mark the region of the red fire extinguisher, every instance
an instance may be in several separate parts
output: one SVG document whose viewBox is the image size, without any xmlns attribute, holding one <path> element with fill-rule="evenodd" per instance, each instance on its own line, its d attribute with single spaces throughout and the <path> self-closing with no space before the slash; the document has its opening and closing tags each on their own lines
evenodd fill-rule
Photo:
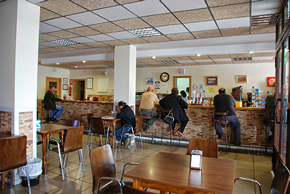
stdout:
<svg viewBox="0 0 290 194">
<path fill-rule="evenodd" d="M 71 86 L 70 85 L 69 92 L 69 96 L 71 96 L 72 90 Z"/>
</svg>

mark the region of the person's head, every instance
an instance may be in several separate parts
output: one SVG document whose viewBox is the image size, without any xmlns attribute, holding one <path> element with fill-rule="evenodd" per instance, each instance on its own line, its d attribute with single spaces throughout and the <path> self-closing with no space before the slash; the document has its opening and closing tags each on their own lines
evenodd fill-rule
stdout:
<svg viewBox="0 0 290 194">
<path fill-rule="evenodd" d="M 221 88 L 218 90 L 219 94 L 226 93 L 226 92 L 225 88 Z"/>
<path fill-rule="evenodd" d="M 147 92 L 153 92 L 153 88 L 154 87 L 150 86 L 147 88 Z"/>
<path fill-rule="evenodd" d="M 50 89 L 49 89 L 53 94 L 55 91 L 55 87 L 54 86 L 50 86 Z"/>
<path fill-rule="evenodd" d="M 190 93 L 189 92 L 189 87 L 187 87 L 186 90 L 186 92 Z"/>
<path fill-rule="evenodd" d="M 187 97 L 186 96 L 186 93 L 183 89 L 180 93 L 183 98 Z"/>
<path fill-rule="evenodd" d="M 126 107 L 126 103 L 124 101 L 120 101 L 118 104 L 119 108 L 122 109 L 125 105 Z"/>
<path fill-rule="evenodd" d="M 175 87 L 174 86 L 171 90 L 171 93 L 174 94 L 178 94 L 178 89 Z"/>
</svg>

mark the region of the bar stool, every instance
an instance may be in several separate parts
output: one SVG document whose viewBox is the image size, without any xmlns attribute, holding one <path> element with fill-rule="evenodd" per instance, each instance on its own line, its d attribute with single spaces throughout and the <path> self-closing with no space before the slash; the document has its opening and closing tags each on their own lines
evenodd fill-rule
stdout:
<svg viewBox="0 0 290 194">
<path fill-rule="evenodd" d="M 154 108 L 152 109 L 141 109 L 140 107 L 140 116 L 143 117 L 143 124 L 146 120 L 149 121 L 147 120 L 152 120 L 154 117 L 153 112 Z M 149 124 L 149 128 L 148 130 L 151 134 L 152 132 L 152 138 L 151 142 L 152 144 L 154 143 L 153 139 L 154 131 L 155 121 L 152 125 L 152 122 L 150 126 Z M 148 115 L 143 114 L 143 111 L 147 111 L 151 113 L 152 114 Z M 151 127 L 151 131 L 150 129 Z"/>
<path fill-rule="evenodd" d="M 165 127 L 169 125 L 170 129 L 170 145 L 172 145 L 172 134 L 173 136 L 172 132 L 171 128 L 172 130 L 172 125 L 167 123 L 163 120 L 163 126 L 161 138 L 161 144 L 159 145 L 162 145 L 163 133 L 164 129 L 166 130 L 167 128 Z M 174 117 L 172 112 L 172 108 L 171 110 L 168 110 L 162 109 L 162 119 L 163 119 L 168 115 L 172 117 Z M 179 138 L 179 147 L 180 145 L 180 137 L 178 134 Z"/>
<path fill-rule="evenodd" d="M 222 126 L 220 127 L 225 127 L 226 129 L 225 133 L 226 135 L 226 140 L 225 138 L 226 144 L 226 153 L 228 153 L 228 145 L 230 148 L 230 122 L 231 121 L 227 120 L 228 116 L 228 111 L 224 112 L 219 112 L 213 111 L 213 128 L 214 134 L 212 139 L 214 139 L 214 136 L 216 141 L 216 134 L 215 136 L 216 128 L 216 124 L 220 124 Z M 222 117 L 226 119 L 224 120 L 220 119 L 220 117 Z"/>
</svg>

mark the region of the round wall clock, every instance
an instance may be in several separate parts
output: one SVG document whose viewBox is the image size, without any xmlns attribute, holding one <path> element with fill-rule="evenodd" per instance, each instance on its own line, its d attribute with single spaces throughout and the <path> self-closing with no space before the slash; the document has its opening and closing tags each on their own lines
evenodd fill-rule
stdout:
<svg viewBox="0 0 290 194">
<path fill-rule="evenodd" d="M 162 82 L 167 82 L 168 81 L 170 77 L 168 73 L 167 72 L 163 72 L 162 74 L 161 72 L 160 79 Z"/>
</svg>

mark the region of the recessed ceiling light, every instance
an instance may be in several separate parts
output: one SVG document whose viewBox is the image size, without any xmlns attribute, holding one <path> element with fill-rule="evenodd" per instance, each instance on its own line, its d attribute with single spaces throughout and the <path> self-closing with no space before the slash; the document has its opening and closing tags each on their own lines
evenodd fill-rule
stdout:
<svg viewBox="0 0 290 194">
<path fill-rule="evenodd" d="M 198 56 L 198 57 L 202 55 L 200 54 L 195 55 Z"/>
<path fill-rule="evenodd" d="M 254 53 L 254 51 L 250 51 L 247 53 L 252 54 Z"/>
<path fill-rule="evenodd" d="M 59 63 L 56 63 L 56 65 L 59 65 Z"/>
<path fill-rule="evenodd" d="M 81 61 L 84 63 L 86 63 L 86 61 Z"/>
<path fill-rule="evenodd" d="M 78 66 L 75 66 L 76 69 Z"/>
<path fill-rule="evenodd" d="M 152 56 L 152 59 L 156 59 L 156 56 Z"/>
<path fill-rule="evenodd" d="M 139 29 L 129 30 L 129 32 L 139 37 L 144 37 L 155 36 L 162 35 L 157 29 L 153 28 L 142 28 L 144 29 Z"/>
</svg>

